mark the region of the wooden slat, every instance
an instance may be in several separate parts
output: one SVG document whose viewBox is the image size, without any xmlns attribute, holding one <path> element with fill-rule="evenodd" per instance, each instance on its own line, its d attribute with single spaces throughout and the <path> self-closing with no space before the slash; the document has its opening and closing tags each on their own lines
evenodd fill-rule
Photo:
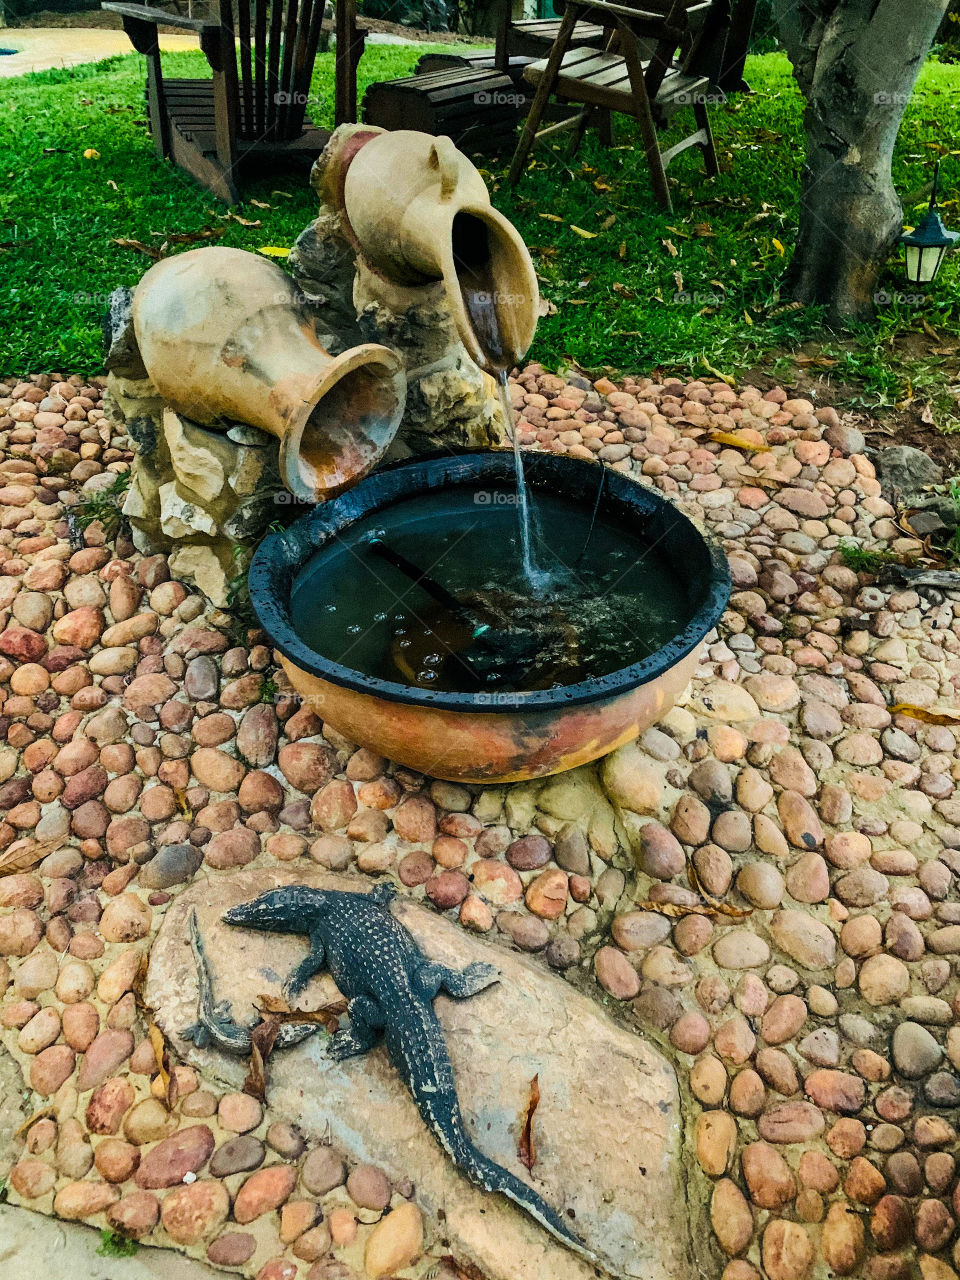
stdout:
<svg viewBox="0 0 960 1280">
<path fill-rule="evenodd" d="M 243 118 L 247 121 L 251 120 L 253 113 L 253 87 L 251 43 L 251 23 L 250 0 L 236 0 L 237 6 L 236 26 L 235 33 L 239 43 L 241 87 L 241 98 L 243 109 Z"/>
<path fill-rule="evenodd" d="M 285 17 L 283 39 L 283 55 L 280 82 L 280 101 L 277 112 L 277 124 L 275 136 L 283 140 L 287 137 L 289 127 L 295 51 L 301 17 L 298 0 L 288 0 Z"/>
<path fill-rule="evenodd" d="M 255 7 L 254 24 L 254 110 L 253 131 L 255 137 L 263 137 L 266 129 L 266 107 L 265 102 L 267 90 L 267 18 L 268 0 L 254 0 Z"/>
<path fill-rule="evenodd" d="M 298 45 L 294 74 L 293 91 L 297 110 L 294 118 L 296 127 L 291 129 L 291 133 L 301 131 L 306 115 L 307 100 L 310 92 L 312 74 L 323 15 L 324 0 L 304 0 L 304 16 L 301 28 L 303 39 Z"/>
<path fill-rule="evenodd" d="M 262 137 L 275 137 L 277 116 L 277 96 L 280 85 L 279 71 L 282 48 L 282 30 L 283 8 L 282 0 L 273 0 L 271 12 L 267 75 L 266 80 L 265 118 Z"/>
</svg>

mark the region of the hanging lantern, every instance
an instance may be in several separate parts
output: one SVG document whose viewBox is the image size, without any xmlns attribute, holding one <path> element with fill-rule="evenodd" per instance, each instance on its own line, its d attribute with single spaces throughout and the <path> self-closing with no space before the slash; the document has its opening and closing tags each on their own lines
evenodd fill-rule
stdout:
<svg viewBox="0 0 960 1280">
<path fill-rule="evenodd" d="M 929 210 L 917 227 L 901 236 L 900 243 L 904 244 L 906 277 L 911 284 L 925 285 L 934 282 L 947 251 L 952 248 L 960 237 L 960 233 L 946 229 L 936 209 L 940 165 L 938 160 L 935 171 Z"/>
</svg>

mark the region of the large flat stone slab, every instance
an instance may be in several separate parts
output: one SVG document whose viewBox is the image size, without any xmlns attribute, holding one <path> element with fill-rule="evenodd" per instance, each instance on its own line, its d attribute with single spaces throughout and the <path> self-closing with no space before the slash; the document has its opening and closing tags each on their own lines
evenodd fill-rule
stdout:
<svg viewBox="0 0 960 1280">
<path fill-rule="evenodd" d="M 428 956 L 460 968 L 475 960 L 494 961 L 502 974 L 500 983 L 462 1003 L 441 996 L 435 1003 L 451 1056 L 467 1128 L 482 1151 L 535 1187 L 552 1205 L 572 1214 L 571 1222 L 611 1276 L 651 1280 L 683 1280 L 692 1275 L 680 1160 L 681 1128 L 678 1089 L 672 1068 L 650 1044 L 615 1025 L 594 1003 L 532 961 L 475 939 L 450 922 L 408 901 L 393 907 Z M 314 1141 L 324 1137 L 358 1160 L 376 1164 L 397 1180 L 413 1180 L 416 1200 L 442 1231 L 455 1257 L 472 1262 L 490 1280 L 594 1280 L 596 1268 L 563 1247 L 502 1196 L 481 1192 L 459 1173 L 430 1134 L 380 1046 L 365 1057 L 338 1064 L 325 1057 L 323 1038 L 315 1037 L 270 1059 L 267 1098 L 272 1119 L 292 1120 Z M 247 1063 L 185 1041 L 180 1034 L 196 1017 L 197 977 L 188 938 L 187 913 L 195 907 L 215 975 L 217 998 L 231 1000 L 235 1018 L 252 1018 L 252 1001 L 261 994 L 279 994 L 281 980 L 306 953 L 306 940 L 233 928 L 219 920 L 224 910 L 275 886 L 297 881 L 323 888 L 369 890 L 370 883 L 315 870 L 297 872 L 251 870 L 193 885 L 171 904 L 151 955 L 145 998 L 180 1055 L 210 1078 L 239 1089 Z M 537 1160 L 530 1174 L 517 1159 L 518 1138 L 533 1076 L 539 1075 L 541 1098 L 535 1121 Z M 314 1007 L 331 998 L 331 979 L 321 974 L 304 995 L 301 1007 Z"/>
</svg>

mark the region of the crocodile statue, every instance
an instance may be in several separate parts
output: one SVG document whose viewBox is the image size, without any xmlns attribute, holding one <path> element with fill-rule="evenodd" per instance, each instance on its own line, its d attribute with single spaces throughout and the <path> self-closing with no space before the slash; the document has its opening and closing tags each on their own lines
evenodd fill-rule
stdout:
<svg viewBox="0 0 960 1280">
<path fill-rule="evenodd" d="M 391 1061 L 412 1096 L 426 1125 L 453 1162 L 471 1181 L 487 1191 L 505 1195 L 563 1244 L 593 1263 L 597 1261 L 560 1215 L 523 1181 L 485 1156 L 468 1136 L 458 1102 L 452 1066 L 432 1001 L 441 990 L 457 1000 L 471 997 L 500 979 L 495 967 L 475 962 L 460 972 L 429 960 L 389 909 L 397 893 L 391 885 L 381 883 L 369 893 L 323 890 L 297 885 L 267 891 L 254 900 L 227 910 L 222 919 L 228 924 L 261 930 L 309 935 L 310 953 L 288 978 L 283 988 L 289 1000 L 296 997 L 316 973 L 327 967 L 348 1004 L 349 1026 L 331 1036 L 327 1052 L 338 1062 L 370 1050 L 382 1034 Z M 247 1053 L 250 1041 L 250 1030 L 232 1024 L 224 1007 L 213 1003 L 207 962 L 201 944 L 193 942 L 200 975 L 200 1003 L 198 1024 L 212 1042 L 227 1052 Z M 286 1045 L 309 1034 L 304 1024 L 285 1024 Z"/>
</svg>

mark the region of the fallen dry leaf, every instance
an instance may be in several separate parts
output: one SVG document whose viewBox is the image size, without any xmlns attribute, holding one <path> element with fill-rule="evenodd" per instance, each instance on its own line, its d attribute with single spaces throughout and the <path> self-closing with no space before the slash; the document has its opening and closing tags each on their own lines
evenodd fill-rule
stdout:
<svg viewBox="0 0 960 1280">
<path fill-rule="evenodd" d="M 21 1124 L 14 1133 L 14 1138 L 18 1138 L 27 1133 L 31 1126 L 39 1120 L 56 1114 L 56 1108 L 51 1105 L 47 1105 L 34 1112 L 26 1119 Z"/>
<path fill-rule="evenodd" d="M 304 1023 L 322 1025 L 331 1034 L 338 1028 L 337 1018 L 347 1012 L 347 1001 L 341 998 L 330 1002 L 313 1011 L 305 1011 L 291 1010 L 287 1002 L 279 997 L 264 994 L 258 997 L 257 1006 L 260 1012 L 269 1018 L 278 1020 L 281 1025 L 287 1023 Z"/>
<path fill-rule="evenodd" d="M 678 251 L 676 247 L 670 239 L 662 239 L 661 243 L 671 257 L 678 257 Z"/>
<path fill-rule="evenodd" d="M 814 356 L 797 355 L 794 359 L 798 367 L 804 368 L 809 367 L 826 368 L 830 368 L 838 364 L 837 360 L 822 355 Z"/>
<path fill-rule="evenodd" d="M 163 248 L 173 244 L 191 244 L 221 237 L 225 233 L 226 227 L 205 227 L 194 231 L 180 233 L 172 232 L 153 232 L 152 234 L 164 240 Z"/>
<path fill-rule="evenodd" d="M 187 822 L 191 822 L 193 818 L 193 811 L 187 799 L 186 789 L 175 787 L 173 788 L 176 806 Z"/>
<path fill-rule="evenodd" d="M 31 838 L 26 838 L 14 842 L 0 854 L 0 877 L 25 871 L 38 863 L 63 842 L 57 840 L 37 841 Z"/>
<path fill-rule="evenodd" d="M 692 889 L 703 899 L 705 903 L 719 914 L 736 918 L 741 918 L 752 913 L 752 908 L 744 909 L 733 906 L 719 899 L 706 890 L 693 863 L 687 863 L 688 879 Z"/>
<path fill-rule="evenodd" d="M 709 363 L 705 357 L 701 357 L 701 364 L 708 372 L 731 387 L 734 387 L 734 379 L 729 375 L 724 374 Z"/>
<path fill-rule="evenodd" d="M 735 433 L 716 430 L 712 430 L 707 432 L 707 439 L 714 443 L 718 443 L 752 452 L 771 452 L 770 446 L 753 442 Z"/>
<path fill-rule="evenodd" d="M 176 1077 L 169 1071 L 169 1056 L 162 1032 L 152 1021 L 148 1021 L 147 1028 L 164 1091 L 164 1096 L 168 1110 L 172 1110 L 177 1100 L 178 1089 Z"/>
<path fill-rule="evenodd" d="M 113 238 L 110 243 L 124 249 L 129 249 L 143 254 L 154 261 L 160 261 L 163 255 L 161 249 L 154 246 L 148 245 L 141 241 L 136 239 L 126 238 Z"/>
<path fill-rule="evenodd" d="M 265 1019 L 254 1028 L 251 1034 L 251 1054 L 249 1070 L 242 1086 L 242 1091 L 254 1097 L 263 1104 L 266 1100 L 266 1063 L 273 1049 L 281 1024 L 278 1017 L 271 1016 Z"/>
<path fill-rule="evenodd" d="M 642 900 L 635 903 L 637 910 L 650 911 L 665 915 L 671 918 L 679 919 L 689 915 L 699 915 L 711 918 L 722 916 L 740 917 L 751 914 L 750 912 L 724 904 L 711 905 L 705 904 L 681 904 L 670 902 L 654 902 L 650 900 Z"/>
<path fill-rule="evenodd" d="M 247 219 L 239 215 L 232 212 L 228 212 L 217 215 L 223 220 L 235 222 L 246 228 L 259 228 L 263 225 L 260 219 L 255 220 Z"/>
<path fill-rule="evenodd" d="M 897 703 L 887 708 L 891 715 L 903 715 L 927 724 L 946 726 L 960 725 L 960 713 L 949 711 L 937 711 L 906 703 Z"/>
<path fill-rule="evenodd" d="M 570 224 L 570 230 L 582 238 L 587 239 L 596 238 L 598 233 L 587 230 L 573 224 Z"/>
<path fill-rule="evenodd" d="M 540 1099 L 539 1076 L 535 1075 L 530 1081 L 529 1096 L 518 1146 L 518 1158 L 528 1170 L 532 1170 L 536 1161 L 536 1155 L 532 1130 L 533 1121 Z"/>
</svg>

